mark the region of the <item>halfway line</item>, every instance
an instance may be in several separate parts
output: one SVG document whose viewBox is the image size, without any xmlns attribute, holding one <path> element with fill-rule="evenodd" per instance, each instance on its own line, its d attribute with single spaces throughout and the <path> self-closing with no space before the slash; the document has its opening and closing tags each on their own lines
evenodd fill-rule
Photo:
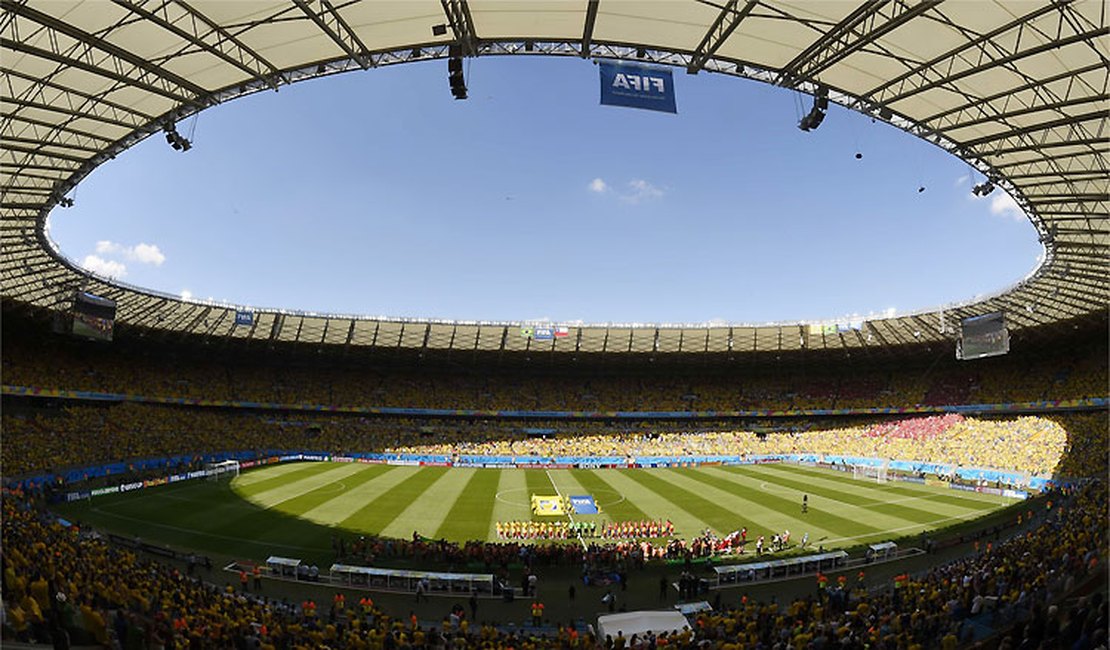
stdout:
<svg viewBox="0 0 1110 650">
<path fill-rule="evenodd" d="M 563 498 L 561 492 L 557 486 L 550 473 L 550 470 L 544 470 L 552 486 L 555 490 L 561 502 Z M 581 535 L 576 532 L 576 536 L 585 551 L 588 548 Z M 568 510 L 567 515 L 572 524 L 575 523 L 573 514 Z"/>
</svg>

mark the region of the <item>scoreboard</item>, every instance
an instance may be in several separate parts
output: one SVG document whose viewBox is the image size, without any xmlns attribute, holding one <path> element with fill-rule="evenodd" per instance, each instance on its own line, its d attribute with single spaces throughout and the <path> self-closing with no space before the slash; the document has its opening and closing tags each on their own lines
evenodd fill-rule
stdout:
<svg viewBox="0 0 1110 650">
<path fill-rule="evenodd" d="M 72 334 L 86 338 L 107 341 L 111 341 L 113 337 L 114 321 L 116 313 L 116 303 L 111 300 L 85 292 L 76 292 L 72 312 Z"/>
<path fill-rule="evenodd" d="M 1009 337 L 1004 315 L 1001 311 L 989 314 L 966 318 L 961 321 L 960 337 L 957 343 L 956 354 L 957 359 L 964 360 L 969 360 L 1003 355 L 1009 353 Z"/>
</svg>

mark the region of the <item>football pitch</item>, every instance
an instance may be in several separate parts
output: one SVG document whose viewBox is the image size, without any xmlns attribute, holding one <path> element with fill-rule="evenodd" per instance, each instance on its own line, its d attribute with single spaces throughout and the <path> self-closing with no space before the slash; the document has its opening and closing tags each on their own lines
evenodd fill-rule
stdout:
<svg viewBox="0 0 1110 650">
<path fill-rule="evenodd" d="M 195 481 L 58 506 L 61 515 L 114 532 L 211 554 L 246 559 L 264 559 L 271 554 L 329 563 L 334 535 L 376 534 L 409 539 L 415 533 L 435 539 L 496 541 L 496 522 L 529 520 L 598 522 L 670 519 L 677 537 L 692 538 L 708 528 L 721 536 L 747 526 L 749 540 L 789 530 L 795 542 L 807 532 L 812 547 L 839 548 L 898 538 L 958 525 L 1014 503 L 1002 497 L 905 482 L 878 483 L 840 472 L 781 464 L 660 469 L 485 469 L 318 462 L 274 465 L 248 471 L 229 481 Z M 530 505 L 531 495 L 589 495 L 600 506 L 601 514 L 534 518 Z M 808 496 L 808 512 L 802 512 L 803 494 Z"/>
</svg>

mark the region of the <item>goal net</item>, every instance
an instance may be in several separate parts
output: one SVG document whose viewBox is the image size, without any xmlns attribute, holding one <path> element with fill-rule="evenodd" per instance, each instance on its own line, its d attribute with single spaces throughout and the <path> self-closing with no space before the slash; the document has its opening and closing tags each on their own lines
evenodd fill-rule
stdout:
<svg viewBox="0 0 1110 650">
<path fill-rule="evenodd" d="M 883 464 L 878 466 L 866 465 L 857 465 L 853 466 L 853 478 L 860 480 L 872 480 L 878 483 L 883 483 L 887 482 L 887 469 L 888 465 L 885 461 Z"/>
<path fill-rule="evenodd" d="M 228 460 L 210 463 L 205 463 L 206 479 L 213 481 L 235 478 L 239 474 L 240 466 L 239 462 L 235 460 Z"/>
</svg>

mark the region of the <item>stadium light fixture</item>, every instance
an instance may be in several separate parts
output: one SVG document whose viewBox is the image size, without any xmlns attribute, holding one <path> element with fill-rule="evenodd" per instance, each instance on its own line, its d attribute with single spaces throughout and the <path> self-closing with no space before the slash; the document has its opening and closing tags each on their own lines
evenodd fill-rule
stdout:
<svg viewBox="0 0 1110 650">
<path fill-rule="evenodd" d="M 995 190 L 995 186 L 993 182 L 988 180 L 976 185 L 972 189 L 972 193 L 975 195 L 984 197 L 990 194 Z"/>
<path fill-rule="evenodd" d="M 167 143 L 175 150 L 184 152 L 190 150 L 192 146 L 190 141 L 179 134 L 174 125 L 170 124 L 164 127 L 164 131 Z"/>
<path fill-rule="evenodd" d="M 813 106 L 807 115 L 802 118 L 797 127 L 806 132 L 817 129 L 823 121 L 825 117 L 828 106 L 828 89 L 822 86 L 818 90 L 814 97 Z"/>
<path fill-rule="evenodd" d="M 467 99 L 467 89 L 464 76 L 462 54 L 462 46 L 456 43 L 449 46 L 449 57 L 448 61 L 449 81 L 452 96 L 457 100 L 463 100 Z"/>
</svg>

